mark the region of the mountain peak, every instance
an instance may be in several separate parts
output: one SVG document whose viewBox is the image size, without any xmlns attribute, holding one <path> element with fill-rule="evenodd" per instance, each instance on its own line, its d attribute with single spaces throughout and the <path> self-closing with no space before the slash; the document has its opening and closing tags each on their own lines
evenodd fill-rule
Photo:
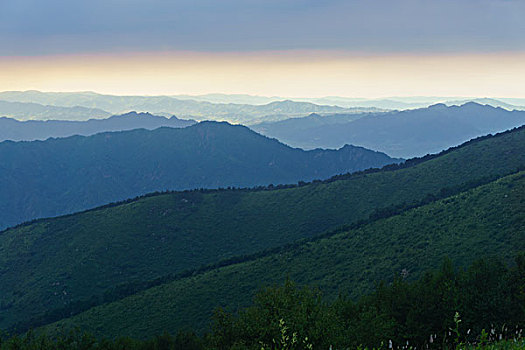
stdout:
<svg viewBox="0 0 525 350">
<path fill-rule="evenodd" d="M 460 107 L 465 108 L 488 108 L 492 109 L 495 107 L 485 104 L 481 104 L 477 102 L 471 101 L 470 101 L 461 105 Z"/>
<path fill-rule="evenodd" d="M 322 118 L 322 116 L 316 113 L 312 113 L 307 116 L 310 118 Z"/>
<path fill-rule="evenodd" d="M 152 115 L 152 114 L 148 112 L 143 112 L 132 111 L 122 114 L 113 116 L 116 117 L 122 117 L 127 118 L 125 117 L 134 118 L 142 118 L 151 117 L 160 118 L 164 118 L 164 117 Z"/>
</svg>

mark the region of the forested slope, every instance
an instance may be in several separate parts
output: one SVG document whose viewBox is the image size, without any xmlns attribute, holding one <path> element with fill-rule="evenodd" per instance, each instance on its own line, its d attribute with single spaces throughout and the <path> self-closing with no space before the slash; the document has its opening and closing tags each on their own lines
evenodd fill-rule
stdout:
<svg viewBox="0 0 525 350">
<path fill-rule="evenodd" d="M 126 335 L 137 337 L 147 337 L 166 331 L 175 332 L 186 327 L 202 330 L 206 328 L 214 308 L 225 307 L 232 310 L 248 305 L 255 291 L 262 287 L 283 282 L 287 277 L 300 283 L 318 287 L 329 297 L 334 298 L 340 293 L 356 297 L 370 291 L 379 280 L 391 280 L 394 275 L 403 275 L 410 279 L 418 278 L 423 271 L 438 267 L 444 256 L 448 256 L 461 266 L 466 267 L 481 256 L 498 256 L 510 261 L 520 252 L 525 251 L 525 170 L 468 191 L 353 229 L 341 232 L 263 257 L 209 271 L 155 287 L 119 301 L 97 307 L 69 319 L 61 321 L 46 329 L 78 327 L 96 334 L 112 337 Z"/>
</svg>

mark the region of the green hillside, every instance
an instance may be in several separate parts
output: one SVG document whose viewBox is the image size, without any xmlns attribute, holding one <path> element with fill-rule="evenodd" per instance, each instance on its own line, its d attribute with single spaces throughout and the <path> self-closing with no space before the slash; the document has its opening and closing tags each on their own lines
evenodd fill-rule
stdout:
<svg viewBox="0 0 525 350">
<path fill-rule="evenodd" d="M 490 176 L 501 176 L 514 171 L 525 164 L 525 127 L 510 132 L 474 141 L 440 156 L 397 170 L 343 176 L 332 181 L 318 182 L 303 186 L 270 190 L 238 190 L 181 192 L 156 195 L 117 205 L 63 217 L 39 221 L 4 231 L 0 235 L 0 328 L 10 328 L 15 322 L 25 321 L 47 311 L 66 306 L 73 302 L 98 296 L 121 283 L 152 280 L 158 277 L 191 269 L 235 256 L 252 253 L 311 237 L 344 224 L 350 224 L 367 218 L 375 209 L 405 203 L 419 202 L 430 194 L 439 194 L 443 188 L 452 188 Z"/>
<path fill-rule="evenodd" d="M 439 266 L 444 256 L 448 256 L 462 266 L 467 266 L 480 256 L 495 255 L 509 260 L 525 249 L 525 170 L 468 191 L 405 212 L 358 228 L 306 243 L 295 248 L 253 260 L 216 269 L 194 276 L 185 278 L 150 289 L 119 301 L 103 305 L 48 327 L 47 330 L 75 327 L 100 335 L 112 337 L 119 336 L 148 337 L 165 331 L 174 332 L 185 327 L 204 329 L 213 309 L 220 306 L 234 310 L 239 307 L 248 305 L 255 291 L 260 287 L 280 283 L 288 277 L 300 283 L 319 287 L 329 297 L 335 297 L 339 293 L 349 294 L 355 297 L 371 290 L 376 282 L 403 273 L 410 279 L 416 279 L 423 271 Z"/>
</svg>

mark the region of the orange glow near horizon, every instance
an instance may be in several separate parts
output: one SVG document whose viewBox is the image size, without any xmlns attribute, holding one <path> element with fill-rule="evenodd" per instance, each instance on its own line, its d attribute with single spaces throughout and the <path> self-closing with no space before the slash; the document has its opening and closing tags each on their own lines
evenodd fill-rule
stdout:
<svg viewBox="0 0 525 350">
<path fill-rule="evenodd" d="M 304 97 L 340 96 L 354 97 L 419 96 L 423 95 L 434 96 L 525 97 L 523 85 L 525 78 L 525 53 L 473 54 L 440 54 L 432 55 L 410 54 L 372 55 L 322 51 L 285 51 L 277 52 L 219 53 L 181 52 L 160 52 L 154 53 L 8 57 L 0 57 L 0 90 L 87 91 L 119 95 L 159 95 L 221 93 L 238 93 L 271 96 Z"/>
</svg>

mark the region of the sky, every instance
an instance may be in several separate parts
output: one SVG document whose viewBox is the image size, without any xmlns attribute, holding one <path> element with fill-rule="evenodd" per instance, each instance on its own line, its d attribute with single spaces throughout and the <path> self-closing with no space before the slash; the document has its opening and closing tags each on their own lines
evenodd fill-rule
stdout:
<svg viewBox="0 0 525 350">
<path fill-rule="evenodd" d="M 210 0 L 0 0 L 0 90 L 91 91 L 118 94 L 198 94 L 218 92 L 289 96 L 316 97 L 331 95 L 365 97 L 424 95 L 524 97 L 525 63 L 525 1 L 515 0 Z"/>
</svg>

